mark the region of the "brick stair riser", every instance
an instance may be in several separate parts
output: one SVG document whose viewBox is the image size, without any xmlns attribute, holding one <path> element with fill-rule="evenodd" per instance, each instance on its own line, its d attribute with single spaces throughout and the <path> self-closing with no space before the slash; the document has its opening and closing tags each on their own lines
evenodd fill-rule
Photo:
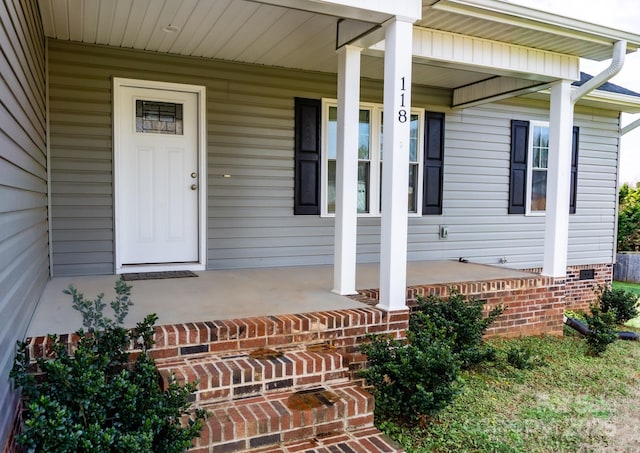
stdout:
<svg viewBox="0 0 640 453">
<path fill-rule="evenodd" d="M 387 313 L 372 307 L 365 307 L 356 309 L 309 313 L 303 314 L 191 323 L 157 326 L 154 338 L 155 344 L 149 354 L 156 360 L 179 358 L 195 358 L 214 353 L 227 353 L 254 349 L 318 343 L 328 343 L 346 353 L 356 352 L 361 341 L 369 333 L 387 333 L 397 338 L 403 338 L 408 325 L 409 311 L 405 310 Z M 51 341 L 45 336 L 27 338 L 27 350 L 31 358 L 51 356 Z M 60 335 L 61 342 L 68 344 L 69 351 L 74 351 L 77 335 L 73 334 Z"/>
<path fill-rule="evenodd" d="M 360 309 L 255 318 L 160 326 L 156 328 L 155 345 L 151 353 L 154 358 L 159 359 L 178 357 L 195 357 L 212 353 L 221 353 L 246 350 L 318 343 L 327 343 L 351 353 L 368 333 L 389 333 L 398 338 L 403 336 L 408 324 L 409 310 L 389 313 L 373 308 L 368 307 Z"/>
<path fill-rule="evenodd" d="M 265 397 L 257 397 L 231 403 L 222 403 L 204 406 L 211 413 L 201 436 L 196 442 L 195 448 L 213 446 L 215 451 L 238 451 L 306 439 L 333 433 L 358 429 L 373 426 L 373 397 L 365 391 L 351 384 L 339 384 L 328 388 L 340 398 L 332 405 L 323 405 L 314 409 L 300 410 L 290 409 L 286 404 L 291 392 L 282 393 Z"/>
<path fill-rule="evenodd" d="M 363 428 L 357 430 L 329 435 L 301 441 L 290 442 L 277 446 L 272 446 L 251 450 L 251 453 L 334 453 L 338 452 L 369 453 L 403 453 L 399 446 L 374 428 Z M 201 450 L 204 452 L 209 452 L 209 450 Z"/>
<path fill-rule="evenodd" d="M 197 405 L 207 402 L 216 402 L 272 393 L 292 388 L 299 388 L 348 381 L 348 369 L 342 365 L 342 356 L 335 352 L 322 353 L 298 351 L 286 354 L 281 357 L 263 360 L 250 358 L 246 355 L 226 358 L 203 358 L 196 360 L 172 360 L 158 363 L 159 372 L 163 380 L 163 387 L 167 387 L 169 377 L 174 376 L 178 383 L 198 382 L 194 400 Z"/>
</svg>

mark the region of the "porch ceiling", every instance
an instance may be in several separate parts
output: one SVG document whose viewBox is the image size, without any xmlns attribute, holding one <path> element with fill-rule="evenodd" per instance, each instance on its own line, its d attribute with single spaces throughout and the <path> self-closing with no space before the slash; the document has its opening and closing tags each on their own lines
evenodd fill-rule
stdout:
<svg viewBox="0 0 640 453">
<path fill-rule="evenodd" d="M 282 7 L 251 0 L 171 0 L 163 2 L 152 0 L 67 0 L 39 0 L 45 35 L 56 39 L 166 53 L 332 73 L 337 73 L 336 30 L 339 17 Z M 452 88 L 485 79 L 487 74 L 421 64 L 414 67 L 414 79 L 424 85 Z M 377 56 L 362 55 L 362 77 L 383 79 L 383 59 Z"/>
<path fill-rule="evenodd" d="M 283 0 L 174 0 L 39 0 L 40 11 L 46 36 L 57 39 L 174 54 L 325 72 L 337 72 L 336 39 L 337 22 L 342 17 L 275 5 Z M 613 38 L 596 37 L 596 33 L 570 33 L 560 30 L 561 26 L 495 12 L 461 3 L 486 3 L 492 0 L 423 0 L 423 19 L 416 25 L 525 46 L 599 59 L 610 57 Z M 492 74 L 470 71 L 466 68 L 447 67 L 432 61 L 415 61 L 413 80 L 419 84 L 448 88 L 455 88 L 486 79 Z M 363 55 L 362 77 L 381 79 L 383 63 L 379 55 Z M 507 8 L 509 4 L 497 1 L 498 6 Z M 630 50 L 635 50 L 635 44 L 630 44 Z M 580 25 L 576 20 L 571 25 Z"/>
</svg>

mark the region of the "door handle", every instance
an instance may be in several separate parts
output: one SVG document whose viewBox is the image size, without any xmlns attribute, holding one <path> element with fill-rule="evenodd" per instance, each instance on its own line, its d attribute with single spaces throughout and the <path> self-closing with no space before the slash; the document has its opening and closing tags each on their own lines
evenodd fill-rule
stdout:
<svg viewBox="0 0 640 453">
<path fill-rule="evenodd" d="M 190 186 L 191 190 L 195 190 L 193 191 L 197 190 L 197 185 L 195 184 L 193 184 Z"/>
</svg>

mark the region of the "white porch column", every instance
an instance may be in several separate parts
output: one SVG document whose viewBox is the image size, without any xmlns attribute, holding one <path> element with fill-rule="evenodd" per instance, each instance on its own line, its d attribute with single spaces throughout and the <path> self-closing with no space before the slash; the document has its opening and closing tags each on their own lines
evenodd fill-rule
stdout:
<svg viewBox="0 0 640 453">
<path fill-rule="evenodd" d="M 354 46 L 346 45 L 338 50 L 339 61 L 338 72 L 337 142 L 336 171 L 336 193 L 334 271 L 334 292 L 341 295 L 356 294 L 356 252 L 357 230 L 357 197 L 359 121 L 360 77 L 360 54 L 362 49 Z"/>
<path fill-rule="evenodd" d="M 388 311 L 406 309 L 407 230 L 408 222 L 408 179 L 411 95 L 412 31 L 412 22 L 397 17 L 385 22 L 384 91 L 384 119 L 382 193 L 381 242 L 380 267 L 380 300 L 379 307 Z"/>
<path fill-rule="evenodd" d="M 562 80 L 553 84 L 551 88 L 551 99 L 549 133 L 549 142 L 545 225 L 543 275 L 555 277 L 565 277 L 567 264 L 569 217 L 569 208 L 571 173 L 571 162 L 573 115 L 574 110 L 571 98 L 571 82 L 567 80 Z"/>
</svg>

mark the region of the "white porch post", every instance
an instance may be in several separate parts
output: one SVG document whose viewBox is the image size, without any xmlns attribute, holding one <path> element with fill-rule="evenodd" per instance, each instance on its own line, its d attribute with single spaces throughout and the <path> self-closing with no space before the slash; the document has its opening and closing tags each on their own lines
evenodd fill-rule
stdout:
<svg viewBox="0 0 640 453">
<path fill-rule="evenodd" d="M 354 46 L 346 45 L 338 50 L 339 61 L 338 74 L 337 142 L 336 183 L 335 241 L 334 262 L 334 292 L 341 295 L 356 294 L 356 252 L 357 230 L 357 198 L 359 103 L 360 93 L 360 54 L 362 49 Z"/>
<path fill-rule="evenodd" d="M 412 22 L 395 17 L 385 23 L 384 88 L 384 120 L 382 190 L 381 245 L 380 264 L 380 300 L 379 307 L 388 311 L 406 309 L 406 288 L 408 205 L 408 185 L 411 89 L 412 37 Z"/>
<path fill-rule="evenodd" d="M 553 84 L 551 88 L 551 96 L 547 182 L 546 209 L 544 247 L 543 275 L 559 278 L 566 276 L 568 244 L 569 212 L 570 187 L 571 179 L 571 161 L 573 114 L 574 110 L 571 98 L 571 82 L 567 80 L 562 80 Z"/>
</svg>

